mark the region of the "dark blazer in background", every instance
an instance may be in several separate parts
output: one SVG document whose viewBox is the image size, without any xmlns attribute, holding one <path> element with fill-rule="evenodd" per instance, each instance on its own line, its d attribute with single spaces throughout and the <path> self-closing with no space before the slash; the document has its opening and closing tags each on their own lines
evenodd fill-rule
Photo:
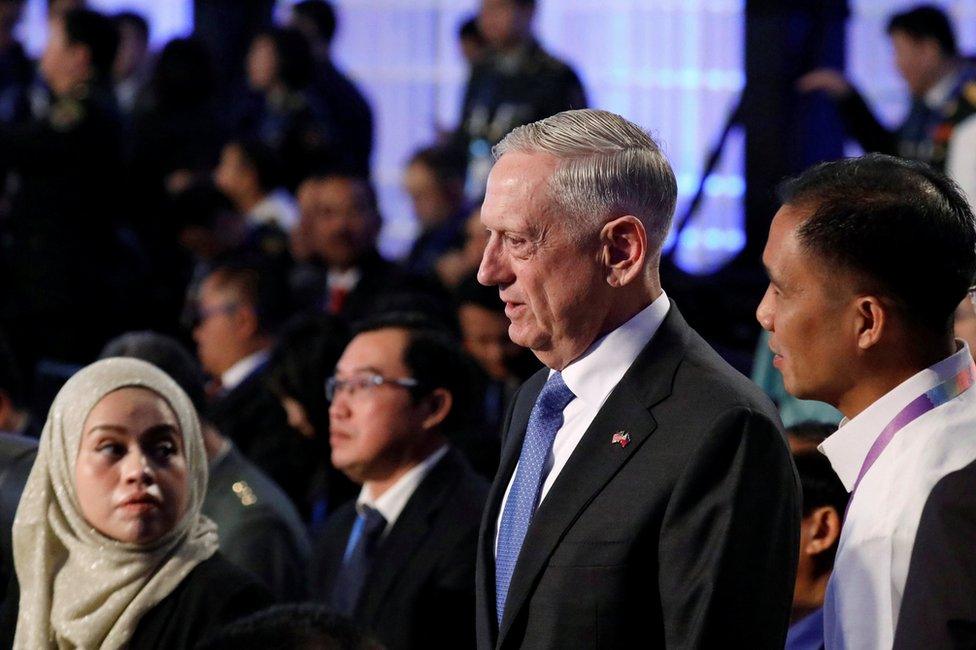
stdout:
<svg viewBox="0 0 976 650">
<path fill-rule="evenodd" d="M 478 648 L 547 648 L 783 648 L 788 625 L 799 545 L 799 485 L 775 410 L 759 389 L 725 363 L 685 322 L 673 303 L 663 324 L 607 399 L 534 515 L 514 571 L 499 635 L 495 611 L 494 544 L 501 501 L 519 457 L 530 412 L 549 372 L 542 370 L 523 385 L 509 414 L 500 468 L 488 498 L 479 541 L 477 585 Z M 631 436 L 626 446 L 610 443 L 614 433 L 624 431 Z"/>
<path fill-rule="evenodd" d="M 308 570 L 310 555 L 310 542 L 305 528 L 296 509 L 284 492 L 236 449 L 232 445 L 227 453 L 210 467 L 207 493 L 201 512 L 217 524 L 221 553 L 232 563 L 251 572 L 263 582 L 278 602 L 295 602 L 305 600 L 308 590 Z"/>
<path fill-rule="evenodd" d="M 976 461 L 964 468 L 946 475 L 935 485 L 924 506 L 913 548 L 894 641 L 894 648 L 900 650 L 926 649 L 931 650 L 976 648 Z"/>
<path fill-rule="evenodd" d="M 478 525 L 488 486 L 470 467 L 458 451 L 451 450 L 432 468 L 413 494 L 392 528 L 378 545 L 373 566 L 353 615 L 355 622 L 371 632 L 390 650 L 445 648 L 456 649 L 473 648 L 475 644 L 474 619 L 474 578 Z M 356 515 L 354 503 L 346 503 L 331 516 L 315 544 L 314 592 L 318 599 L 328 602 Z"/>
<path fill-rule="evenodd" d="M 209 419 L 221 433 L 233 441 L 240 451 L 284 490 L 303 516 L 307 516 L 309 508 L 307 501 L 311 481 L 317 466 L 313 443 L 288 425 L 287 416 L 277 398 L 267 387 L 265 381 L 267 366 L 263 365 L 246 377 L 239 385 L 214 401 L 208 411 Z"/>
<path fill-rule="evenodd" d="M 37 453 L 37 441 L 30 438 L 0 433 L 0 612 L 3 611 L 8 583 L 14 574 L 12 547 L 12 525 L 20 497 Z"/>
</svg>

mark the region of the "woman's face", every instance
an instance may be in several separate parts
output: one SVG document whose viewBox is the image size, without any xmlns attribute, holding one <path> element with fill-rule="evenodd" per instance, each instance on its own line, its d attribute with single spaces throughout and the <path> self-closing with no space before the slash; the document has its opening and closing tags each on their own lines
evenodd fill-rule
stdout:
<svg viewBox="0 0 976 650">
<path fill-rule="evenodd" d="M 265 92 L 270 89 L 276 80 L 278 72 L 277 55 L 273 41 L 267 37 L 260 36 L 253 41 L 247 56 L 246 65 L 249 86 L 254 90 L 261 92 Z"/>
<path fill-rule="evenodd" d="M 97 403 L 85 420 L 76 466 L 76 493 L 82 513 L 88 523 L 104 535 L 122 542 L 141 544 L 151 543 L 173 529 L 186 510 L 188 498 L 187 462 L 182 436 L 176 416 L 166 401 L 156 393 L 145 388 L 127 387 L 112 391 Z"/>
</svg>

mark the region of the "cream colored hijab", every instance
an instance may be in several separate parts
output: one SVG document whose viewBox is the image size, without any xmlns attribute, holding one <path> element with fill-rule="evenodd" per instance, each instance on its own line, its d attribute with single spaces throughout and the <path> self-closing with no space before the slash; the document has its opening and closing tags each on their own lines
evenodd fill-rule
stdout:
<svg viewBox="0 0 976 650">
<path fill-rule="evenodd" d="M 40 439 L 38 454 L 20 502 L 13 527 L 14 560 L 21 593 L 14 648 L 18 650 L 36 650 L 44 648 L 122 648 L 128 643 L 142 616 L 174 590 L 193 568 L 218 550 L 216 526 L 200 513 L 207 485 L 207 464 L 198 418 L 187 396 L 168 375 L 145 361 L 127 358 L 111 358 L 89 365 L 70 379 L 56 396 Z M 163 397 L 172 407 L 182 431 L 187 462 L 189 486 L 186 513 L 173 530 L 149 545 L 126 544 L 106 537 L 89 525 L 81 513 L 75 493 L 75 467 L 84 423 L 92 408 L 107 394 L 122 387 L 146 387 Z"/>
</svg>

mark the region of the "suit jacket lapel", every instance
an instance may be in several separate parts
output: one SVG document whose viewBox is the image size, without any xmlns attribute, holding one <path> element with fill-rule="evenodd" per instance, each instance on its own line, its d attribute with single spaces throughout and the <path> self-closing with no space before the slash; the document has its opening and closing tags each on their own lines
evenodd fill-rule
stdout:
<svg viewBox="0 0 976 650">
<path fill-rule="evenodd" d="M 373 620 L 376 608 L 384 602 L 389 591 L 403 574 L 408 573 L 409 561 L 421 544 L 426 540 L 432 518 L 440 509 L 444 501 L 451 493 L 459 475 L 457 450 L 449 449 L 446 455 L 431 470 L 418 487 L 397 519 L 387 538 L 382 542 L 358 607 L 360 613 L 365 620 Z"/>
<path fill-rule="evenodd" d="M 655 430 L 656 424 L 649 408 L 670 396 L 673 378 L 684 352 L 688 327 L 673 303 L 668 315 L 654 337 L 642 351 L 601 408 L 534 515 L 521 550 L 509 590 L 499 636 L 500 645 L 559 541 L 579 514 Z M 628 445 L 611 444 L 613 434 L 624 430 L 631 437 Z M 527 416 L 519 431 L 518 450 L 524 437 Z"/>
</svg>

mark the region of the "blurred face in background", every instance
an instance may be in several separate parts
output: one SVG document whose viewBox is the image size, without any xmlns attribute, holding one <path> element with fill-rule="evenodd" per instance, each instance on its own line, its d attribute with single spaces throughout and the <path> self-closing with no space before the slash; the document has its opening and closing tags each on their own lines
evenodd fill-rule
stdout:
<svg viewBox="0 0 976 650">
<path fill-rule="evenodd" d="M 141 69 L 146 61 L 148 50 L 148 44 L 139 29 L 130 22 L 120 22 L 119 27 L 119 45 L 113 67 L 113 76 L 117 79 L 126 79 Z"/>
<path fill-rule="evenodd" d="M 895 64 L 913 96 L 920 97 L 939 81 L 944 71 L 945 57 L 936 40 L 931 38 L 916 38 L 902 31 L 897 30 L 891 33 L 891 40 L 895 56 Z"/>
<path fill-rule="evenodd" d="M 232 143 L 223 148 L 218 165 L 214 172 L 214 185 L 234 203 L 239 206 L 243 199 L 254 191 L 255 180 L 254 170 L 248 163 L 239 145 Z"/>
<path fill-rule="evenodd" d="M 426 230 L 441 225 L 451 217 L 459 207 L 460 194 L 442 186 L 433 171 L 427 166 L 420 162 L 414 162 L 408 166 L 404 174 L 403 184 L 406 191 L 410 197 L 415 215 L 422 229 Z"/>
<path fill-rule="evenodd" d="M 494 312 L 479 305 L 468 303 L 459 306 L 458 315 L 466 351 L 473 356 L 493 380 L 503 381 L 512 375 L 507 362 L 520 353 L 520 348 L 511 341 L 508 335 L 509 322 L 503 313 Z"/>
<path fill-rule="evenodd" d="M 90 54 L 87 48 L 79 44 L 71 44 L 67 36 L 62 19 L 58 18 L 49 21 L 48 40 L 40 62 L 40 70 L 43 77 L 53 92 L 57 95 L 65 95 L 90 78 L 91 72 Z"/>
<path fill-rule="evenodd" d="M 268 36 L 259 36 L 253 40 L 246 59 L 246 71 L 250 88 L 260 92 L 266 92 L 273 87 L 277 79 L 278 67 L 277 54 L 273 41 Z"/>
<path fill-rule="evenodd" d="M 127 387 L 109 393 L 96 404 L 85 421 L 75 469 L 76 494 L 81 511 L 87 522 L 105 536 L 125 543 L 146 544 L 157 540 L 174 528 L 186 510 L 188 499 L 187 463 L 182 436 L 177 419 L 168 403 L 158 394 L 145 388 Z"/>
<path fill-rule="evenodd" d="M 478 24 L 482 34 L 490 47 L 498 49 L 506 49 L 519 44 L 531 34 L 531 23 L 534 11 L 531 7 L 521 6 L 514 0 L 483 0 L 478 19 Z"/>
<path fill-rule="evenodd" d="M 201 284 L 197 307 L 197 323 L 193 330 L 193 337 L 197 345 L 197 352 L 203 369 L 212 377 L 219 377 L 247 354 L 246 343 L 250 335 L 246 328 L 247 324 L 242 317 L 242 311 L 249 308 L 242 304 L 238 295 L 220 284 L 214 276 L 210 276 Z"/>
<path fill-rule="evenodd" d="M 48 0 L 48 18 L 50 19 L 59 18 L 72 9 L 81 8 L 85 8 L 86 4 L 86 0 Z"/>
<path fill-rule="evenodd" d="M 301 231 L 306 239 L 305 245 L 311 254 L 321 259 L 327 266 L 343 269 L 355 266 L 365 254 L 374 249 L 380 226 L 380 218 L 371 204 L 367 189 L 362 181 L 353 178 L 332 177 L 321 179 L 308 179 L 298 189 L 298 200 L 301 213 Z"/>
</svg>

